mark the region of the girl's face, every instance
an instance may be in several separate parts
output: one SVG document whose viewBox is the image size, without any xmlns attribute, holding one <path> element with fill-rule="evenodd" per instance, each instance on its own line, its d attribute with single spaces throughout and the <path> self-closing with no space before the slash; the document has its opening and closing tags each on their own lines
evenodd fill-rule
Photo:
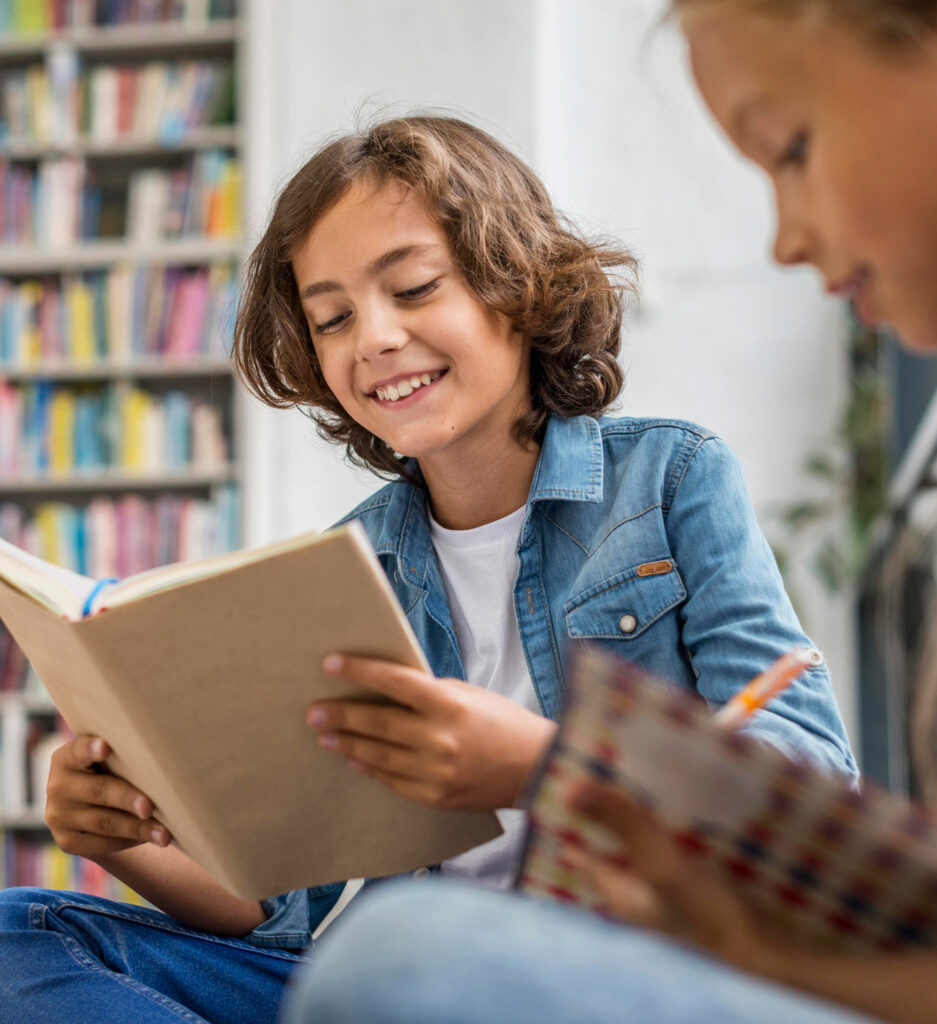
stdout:
<svg viewBox="0 0 937 1024">
<path fill-rule="evenodd" d="M 417 458 L 423 468 L 470 466 L 507 443 L 514 420 L 529 408 L 529 349 L 504 316 L 487 310 L 469 288 L 455 264 L 445 232 L 428 215 L 421 201 L 403 186 L 358 183 L 318 221 L 293 259 L 294 275 L 325 381 L 348 415 L 401 454 Z"/>
<path fill-rule="evenodd" d="M 702 5 L 683 17 L 696 82 L 714 115 L 739 150 L 766 170 L 773 182 L 777 207 L 776 259 L 783 264 L 811 263 L 819 270 L 830 293 L 850 298 L 861 321 L 889 326 L 916 348 L 937 350 L 937 37 L 893 51 L 881 50 L 846 26 L 818 20 L 783 21 L 756 14 L 729 13 Z"/>
</svg>

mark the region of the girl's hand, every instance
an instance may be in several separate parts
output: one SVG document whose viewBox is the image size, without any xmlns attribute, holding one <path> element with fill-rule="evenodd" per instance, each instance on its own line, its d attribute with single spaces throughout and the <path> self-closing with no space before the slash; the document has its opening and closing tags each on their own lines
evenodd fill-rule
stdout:
<svg viewBox="0 0 937 1024">
<path fill-rule="evenodd" d="M 306 721 L 319 732 L 319 746 L 346 756 L 351 767 L 374 778 L 406 798 L 437 808 L 495 809 L 514 806 L 533 769 L 555 732 L 555 724 L 502 696 L 453 678 L 439 679 L 422 671 L 379 660 L 333 655 L 325 659 L 322 666 L 329 673 L 393 699 L 404 707 L 348 701 L 319 702 L 310 707 Z"/>
<path fill-rule="evenodd" d="M 747 909 L 706 865 L 682 849 L 654 820 L 650 813 L 637 805 L 622 789 L 598 781 L 578 784 L 570 794 L 570 806 L 598 822 L 624 841 L 622 851 L 633 866 L 627 870 L 578 849 L 567 855 L 573 866 L 587 877 L 607 903 L 613 915 L 623 921 L 651 928 L 691 943 L 743 969 L 771 975 L 774 951 L 758 931 Z"/>
<path fill-rule="evenodd" d="M 94 766 L 103 762 L 110 752 L 107 743 L 99 737 L 83 735 L 63 744 L 52 756 L 47 791 L 45 818 L 56 843 L 64 852 L 94 859 L 98 855 L 116 852 L 149 842 L 161 847 L 167 846 L 171 838 L 167 830 L 151 817 L 154 809 L 152 801 L 124 780 L 116 776 L 96 772 Z"/>
</svg>

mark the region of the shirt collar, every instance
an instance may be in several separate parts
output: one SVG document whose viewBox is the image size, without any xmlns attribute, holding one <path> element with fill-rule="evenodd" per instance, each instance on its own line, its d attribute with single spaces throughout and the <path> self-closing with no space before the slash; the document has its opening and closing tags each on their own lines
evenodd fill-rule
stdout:
<svg viewBox="0 0 937 1024">
<path fill-rule="evenodd" d="M 603 496 L 604 482 L 604 451 L 599 423 L 589 416 L 567 417 L 553 415 L 548 420 L 543 443 L 527 502 L 528 508 L 536 501 L 554 500 L 600 502 Z M 374 544 L 376 554 L 396 557 L 398 578 L 413 586 L 421 587 L 427 570 L 427 556 L 431 548 L 425 493 L 422 488 L 402 479 L 389 488 L 389 497 L 381 531 Z M 411 461 L 407 468 L 418 474 L 416 463 Z"/>
<path fill-rule="evenodd" d="M 604 453 L 601 433 L 598 422 L 593 418 L 584 416 L 568 417 L 553 415 L 548 421 L 542 448 L 527 504 L 542 500 L 560 500 L 598 502 L 602 501 L 604 486 Z"/>
</svg>

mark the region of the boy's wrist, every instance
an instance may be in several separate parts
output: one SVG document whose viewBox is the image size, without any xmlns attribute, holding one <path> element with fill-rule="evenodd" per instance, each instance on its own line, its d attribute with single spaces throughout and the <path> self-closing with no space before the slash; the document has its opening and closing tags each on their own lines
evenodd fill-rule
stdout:
<svg viewBox="0 0 937 1024">
<path fill-rule="evenodd" d="M 551 744 L 557 729 L 557 724 L 551 720 L 531 712 L 532 718 L 537 720 L 531 722 L 531 735 L 529 743 L 525 744 L 526 754 L 516 773 L 516 781 L 514 787 L 514 798 L 509 806 L 516 807 L 522 806 L 535 772 L 542 761 Z"/>
</svg>

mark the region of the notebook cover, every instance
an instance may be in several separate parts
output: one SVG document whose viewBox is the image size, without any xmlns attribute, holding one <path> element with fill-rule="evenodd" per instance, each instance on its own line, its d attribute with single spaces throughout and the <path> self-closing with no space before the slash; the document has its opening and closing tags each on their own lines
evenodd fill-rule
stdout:
<svg viewBox="0 0 937 1024">
<path fill-rule="evenodd" d="M 576 846 L 628 863 L 622 843 L 594 822 L 568 808 L 565 796 L 577 779 L 596 778 L 619 784 L 654 814 L 688 852 L 720 873 L 767 926 L 820 947 L 883 950 L 937 945 L 937 820 L 929 811 L 871 785 L 858 790 L 851 782 L 831 777 L 748 736 L 719 727 L 702 701 L 601 649 L 581 646 L 571 652 L 571 694 L 558 737 L 532 792 L 530 831 L 518 886 L 534 895 L 605 912 L 598 894 L 569 867 L 565 854 Z"/>
</svg>

